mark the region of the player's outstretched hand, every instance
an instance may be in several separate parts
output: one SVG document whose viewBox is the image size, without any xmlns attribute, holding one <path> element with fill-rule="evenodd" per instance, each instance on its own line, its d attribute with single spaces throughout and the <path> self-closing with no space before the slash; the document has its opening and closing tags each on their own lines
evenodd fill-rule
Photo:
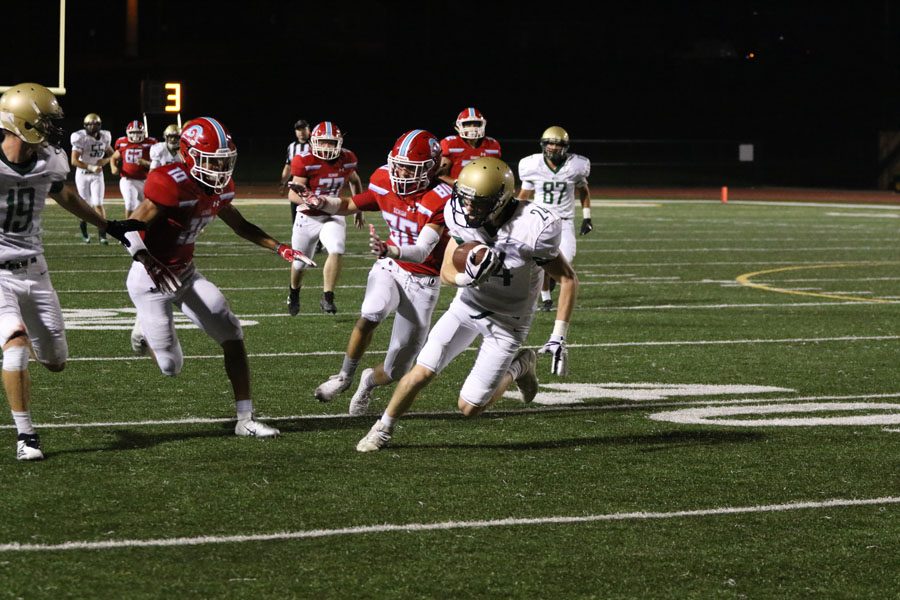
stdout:
<svg viewBox="0 0 900 600">
<path fill-rule="evenodd" d="M 384 258 L 388 253 L 388 245 L 385 241 L 381 240 L 376 231 L 375 226 L 369 223 L 369 244 L 371 253 L 380 258 Z"/>
<path fill-rule="evenodd" d="M 363 211 L 359 211 L 354 214 L 354 224 L 357 229 L 362 229 L 366 224 L 366 220 Z"/>
<path fill-rule="evenodd" d="M 294 249 L 290 246 L 286 244 L 279 244 L 275 250 L 275 252 L 285 260 L 289 262 L 297 261 L 309 267 L 317 267 L 316 263 L 300 251 Z"/>
<path fill-rule="evenodd" d="M 125 220 L 108 220 L 106 227 L 105 232 L 122 243 L 126 247 L 130 247 L 130 242 L 125 238 L 125 234 L 131 231 L 141 231 L 146 230 L 147 224 L 143 221 L 135 219 L 129 219 Z"/>
<path fill-rule="evenodd" d="M 580 235 L 585 235 L 591 232 L 593 228 L 592 222 L 590 218 L 587 218 L 582 220 L 580 231 Z"/>
<path fill-rule="evenodd" d="M 549 340 L 538 352 L 540 354 L 549 354 L 551 358 L 551 374 L 559 376 L 564 376 L 568 374 L 567 355 L 567 349 L 564 337 L 552 334 Z"/>
</svg>

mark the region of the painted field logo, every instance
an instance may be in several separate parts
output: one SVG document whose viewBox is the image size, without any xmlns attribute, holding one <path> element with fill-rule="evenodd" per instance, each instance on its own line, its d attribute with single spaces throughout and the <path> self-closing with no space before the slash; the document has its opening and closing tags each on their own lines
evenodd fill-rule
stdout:
<svg viewBox="0 0 900 600">
<path fill-rule="evenodd" d="M 585 400 L 598 399 L 616 399 L 636 401 L 652 401 L 680 397 L 756 394 L 783 392 L 793 392 L 793 389 L 769 386 L 747 385 L 668 384 L 654 383 L 599 383 L 595 384 L 575 383 L 557 383 L 545 384 L 541 383 L 539 392 L 533 403 L 544 405 L 567 405 L 582 404 Z M 510 393 L 505 395 L 511 398 L 522 398 L 519 393 Z"/>
<path fill-rule="evenodd" d="M 889 425 L 900 424 L 900 404 L 883 402 L 794 402 L 764 405 L 712 406 L 680 409 L 652 414 L 648 417 L 654 420 L 685 424 L 701 424 L 721 426 L 753 427 L 844 426 Z M 806 416 L 807 413 L 837 413 L 833 415 L 813 416 Z M 851 412 L 856 414 L 846 415 Z"/>
<path fill-rule="evenodd" d="M 62 309 L 66 330 L 129 330 L 133 327 L 136 313 L 136 308 L 105 308 L 101 309 Z M 174 316 L 175 329 L 191 329 L 196 327 L 189 319 L 179 312 L 175 311 Z M 258 321 L 252 321 L 240 319 L 240 323 L 244 327 L 258 324 Z"/>
</svg>

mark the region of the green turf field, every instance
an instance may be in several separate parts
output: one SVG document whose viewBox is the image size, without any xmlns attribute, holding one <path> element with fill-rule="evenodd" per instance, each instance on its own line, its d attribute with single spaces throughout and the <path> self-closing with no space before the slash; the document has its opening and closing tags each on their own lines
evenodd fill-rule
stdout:
<svg viewBox="0 0 900 600">
<path fill-rule="evenodd" d="M 318 312 L 321 272 L 308 273 L 299 317 L 286 315 L 288 267 L 281 259 L 236 237 L 218 221 L 199 238 L 197 268 L 222 288 L 245 326 L 257 412 L 283 432 L 275 441 L 235 438 L 231 394 L 217 346 L 195 328 L 179 332 L 187 360 L 179 378 L 164 379 L 149 359 L 133 359 L 128 340 L 134 311 L 123 285 L 130 260 L 119 246 L 82 245 L 75 220 L 54 205 L 45 212 L 46 254 L 67 319 L 70 361 L 64 373 L 51 374 L 32 364 L 34 415 L 48 457 L 41 463 L 16 463 L 11 417 L 2 419 L 0 465 L 0 597 L 19 598 L 899 598 L 900 577 L 900 207 L 594 201 L 595 232 L 580 239 L 575 264 L 582 286 L 570 333 L 570 376 L 551 377 L 546 358 L 538 364 L 542 390 L 533 406 L 506 398 L 480 419 L 466 421 L 456 414 L 456 394 L 474 359 L 474 352 L 463 353 L 422 396 L 395 432 L 392 446 L 371 456 L 353 450 L 387 402 L 390 390 L 378 389 L 373 416 L 350 418 L 345 415 L 352 389 L 330 405 L 314 401 L 313 389 L 337 369 L 364 292 L 370 259 L 364 232 L 351 231 L 335 317 Z M 284 241 L 291 235 L 285 205 L 255 203 L 238 205 L 248 218 Z M 528 344 L 540 346 L 552 330 L 554 314 L 538 313 Z M 389 327 L 383 324 L 360 370 L 381 361 Z M 446 288 L 437 312 L 446 308 L 454 291 Z"/>
</svg>

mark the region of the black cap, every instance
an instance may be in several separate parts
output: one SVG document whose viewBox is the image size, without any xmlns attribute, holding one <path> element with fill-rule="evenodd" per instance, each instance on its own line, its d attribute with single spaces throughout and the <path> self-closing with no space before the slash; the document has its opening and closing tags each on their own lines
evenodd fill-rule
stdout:
<svg viewBox="0 0 900 600">
<path fill-rule="evenodd" d="M 294 129 L 300 129 L 306 128 L 310 127 L 306 120 L 300 119 L 296 121 L 294 125 Z"/>
</svg>

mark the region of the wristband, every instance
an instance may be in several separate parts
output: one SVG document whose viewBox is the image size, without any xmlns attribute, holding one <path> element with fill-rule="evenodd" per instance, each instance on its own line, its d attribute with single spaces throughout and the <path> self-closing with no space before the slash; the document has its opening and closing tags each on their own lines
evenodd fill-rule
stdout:
<svg viewBox="0 0 900 600">
<path fill-rule="evenodd" d="M 558 336 L 562 338 L 566 337 L 569 325 L 569 323 L 565 321 L 560 320 L 556 320 L 552 333 L 553 336 Z"/>
<path fill-rule="evenodd" d="M 133 258 L 140 250 L 146 250 L 146 247 L 138 231 L 130 231 L 124 234 L 125 240 L 128 240 L 129 244 L 126 248 Z"/>
<path fill-rule="evenodd" d="M 591 217 L 591 211 L 590 207 L 583 207 L 582 209 L 582 213 L 583 219 L 590 219 Z"/>
</svg>

